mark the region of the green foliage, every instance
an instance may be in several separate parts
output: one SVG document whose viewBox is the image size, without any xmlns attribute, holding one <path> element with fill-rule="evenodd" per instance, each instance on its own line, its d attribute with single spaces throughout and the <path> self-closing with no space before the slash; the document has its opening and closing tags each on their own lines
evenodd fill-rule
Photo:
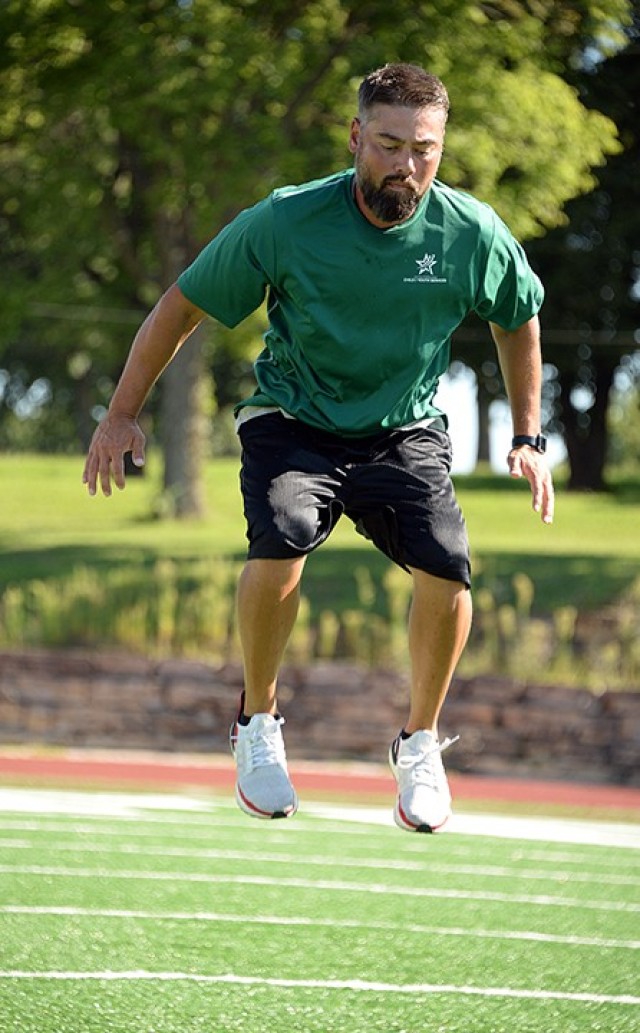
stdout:
<svg viewBox="0 0 640 1033">
<path fill-rule="evenodd" d="M 119 568 L 103 573 L 87 567 L 75 567 L 67 577 L 47 581 L 31 580 L 20 586 L 10 585 L 0 597 L 0 642 L 4 647 L 21 648 L 44 644 L 56 647 L 118 647 L 157 657 L 200 654 L 220 660 L 227 658 L 231 648 L 235 582 L 238 574 L 238 565 L 221 559 L 176 565 L 169 559 L 158 560 L 152 570 Z"/>
<path fill-rule="evenodd" d="M 552 427 L 562 429 L 569 453 L 572 488 L 602 490 L 609 461 L 620 457 L 610 451 L 609 431 L 621 431 L 619 417 L 621 398 L 614 395 L 620 386 L 632 391 L 638 384 L 640 334 L 638 328 L 638 284 L 640 280 L 640 209 L 638 205 L 638 167 L 640 148 L 638 97 L 640 93 L 640 2 L 633 0 L 633 22 L 626 27 L 626 45 L 620 51 L 582 71 L 576 80 L 584 105 L 604 113 L 618 124 L 621 148 L 597 173 L 597 187 L 566 205 L 567 224 L 530 245 L 528 254 L 550 288 L 542 312 L 543 337 L 550 373 L 548 399 Z M 633 393 L 629 398 L 629 417 L 633 415 Z M 613 395 L 614 409 L 608 412 Z"/>
<path fill-rule="evenodd" d="M 516 603 L 500 602 L 505 586 L 499 586 L 494 594 L 490 587 L 482 587 L 474 594 L 475 616 L 470 641 L 459 668 L 462 674 L 503 673 L 524 681 L 565 683 L 587 687 L 597 692 L 620 687 L 629 688 L 637 686 L 640 678 L 640 578 L 636 580 L 616 601 L 597 614 L 588 615 L 572 604 L 561 605 L 548 615 L 524 614 L 519 606 L 519 581 L 525 576 L 519 573 L 512 580 Z"/>
<path fill-rule="evenodd" d="M 240 659 L 238 639 L 234 632 L 234 598 L 240 563 L 221 558 L 177 563 L 169 559 L 159 559 L 152 568 L 124 566 L 103 571 L 85 566 L 74 567 L 67 576 L 8 585 L 0 594 L 0 647 L 12 649 L 33 646 L 119 648 L 154 657 L 189 656 L 221 662 Z M 590 617 L 568 603 L 545 615 L 533 614 L 534 584 L 526 574 L 516 571 L 505 602 L 505 583 L 482 579 L 475 595 L 475 617 L 470 640 L 459 669 L 464 674 L 506 674 L 525 681 L 556 681 L 596 689 L 633 687 L 640 680 L 640 577 L 602 614 Z M 321 659 L 345 659 L 377 667 L 408 668 L 406 621 L 411 593 L 411 579 L 397 567 L 389 566 L 379 586 L 365 565 L 353 570 L 359 605 L 314 611 L 309 598 L 304 595 L 286 656 L 289 663 L 308 664 Z"/>
<path fill-rule="evenodd" d="M 520 238 L 538 237 L 550 227 L 567 221 L 560 208 L 564 201 L 593 187 L 596 182 L 590 168 L 602 163 L 604 153 L 613 153 L 619 149 L 612 134 L 612 123 L 598 112 L 585 110 L 577 102 L 574 90 L 562 79 L 531 62 L 523 60 L 517 77 L 505 69 L 497 73 L 496 92 L 491 106 L 484 116 L 457 129 L 455 121 L 448 135 L 445 174 L 454 182 L 461 183 L 478 196 L 491 202 Z M 578 149 L 584 159 L 579 165 L 574 160 Z M 494 68 L 485 72 L 496 77 Z M 559 198 L 559 183 L 563 197 Z"/>
<path fill-rule="evenodd" d="M 610 443 L 610 459 L 611 467 L 627 475 L 634 475 L 638 468 L 638 456 L 640 456 L 640 388 L 634 387 L 627 383 L 621 390 L 615 392 L 609 415 Z"/>
</svg>

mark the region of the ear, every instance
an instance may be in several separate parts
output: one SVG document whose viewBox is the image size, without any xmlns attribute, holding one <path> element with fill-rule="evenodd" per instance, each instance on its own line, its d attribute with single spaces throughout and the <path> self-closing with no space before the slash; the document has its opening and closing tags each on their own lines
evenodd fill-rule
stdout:
<svg viewBox="0 0 640 1033">
<path fill-rule="evenodd" d="M 350 134 L 348 144 L 349 149 L 352 154 L 355 154 L 357 150 L 360 136 L 361 125 L 360 121 L 356 116 L 352 120 Z"/>
</svg>

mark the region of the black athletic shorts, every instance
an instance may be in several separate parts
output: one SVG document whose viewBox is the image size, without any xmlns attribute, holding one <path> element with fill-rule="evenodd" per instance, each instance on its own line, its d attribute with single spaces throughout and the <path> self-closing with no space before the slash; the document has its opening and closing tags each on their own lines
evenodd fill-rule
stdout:
<svg viewBox="0 0 640 1033">
<path fill-rule="evenodd" d="M 241 482 L 250 558 L 281 559 L 307 555 L 325 541 L 343 513 L 353 521 L 357 530 L 402 568 L 417 568 L 449 580 L 470 584 L 469 550 L 465 524 L 450 480 L 451 444 L 441 419 L 427 426 L 383 431 L 367 437 L 347 438 L 314 428 L 276 412 L 256 416 L 239 426 L 242 449 Z"/>
</svg>

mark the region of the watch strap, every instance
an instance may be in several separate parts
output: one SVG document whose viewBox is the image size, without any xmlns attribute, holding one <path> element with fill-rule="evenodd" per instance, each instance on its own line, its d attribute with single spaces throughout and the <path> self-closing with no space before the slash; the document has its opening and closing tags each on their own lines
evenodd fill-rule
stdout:
<svg viewBox="0 0 640 1033">
<path fill-rule="evenodd" d="M 525 435 L 517 435 L 512 438 L 512 448 L 515 448 L 526 445 L 531 447 L 542 453 L 546 452 L 547 440 L 545 436 L 541 434 L 535 436 Z"/>
</svg>

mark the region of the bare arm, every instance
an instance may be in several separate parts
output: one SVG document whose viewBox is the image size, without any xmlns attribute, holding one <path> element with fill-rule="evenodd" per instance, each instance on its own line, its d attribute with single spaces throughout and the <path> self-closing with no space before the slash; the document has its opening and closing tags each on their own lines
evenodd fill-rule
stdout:
<svg viewBox="0 0 640 1033">
<path fill-rule="evenodd" d="M 508 331 L 492 323 L 490 327 L 494 339 L 511 409 L 514 435 L 538 436 L 541 429 L 541 415 L 540 408 L 542 376 L 539 323 L 537 316 L 513 331 Z M 533 507 L 545 523 L 551 523 L 553 519 L 554 497 L 552 478 L 545 457 L 535 449 L 525 445 L 511 450 L 508 456 L 508 463 L 511 477 L 526 477 L 531 486 Z"/>
<path fill-rule="evenodd" d="M 96 429 L 87 456 L 83 476 L 90 495 L 95 495 L 98 483 L 106 497 L 111 494 L 111 476 L 119 489 L 125 487 L 123 454 L 131 450 L 135 465 L 143 465 L 145 439 L 136 419 L 153 385 L 186 339 L 204 317 L 204 313 L 187 299 L 174 284 L 162 297 L 141 326 L 134 339 L 125 367 L 110 404 L 108 414 Z"/>
</svg>

